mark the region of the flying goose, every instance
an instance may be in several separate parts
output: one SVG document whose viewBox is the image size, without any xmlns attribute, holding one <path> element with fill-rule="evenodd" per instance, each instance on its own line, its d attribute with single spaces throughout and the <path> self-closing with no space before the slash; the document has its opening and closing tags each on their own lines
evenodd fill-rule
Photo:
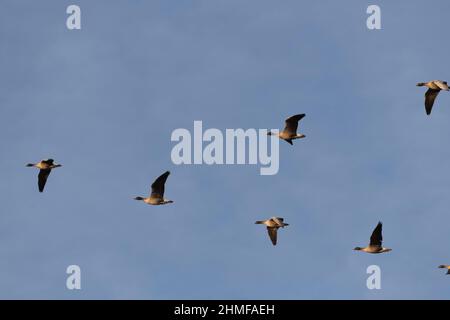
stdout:
<svg viewBox="0 0 450 320">
<path fill-rule="evenodd" d="M 284 228 L 284 227 L 289 225 L 290 224 L 284 223 L 284 219 L 280 217 L 272 217 L 272 218 L 262 221 L 256 221 L 255 224 L 263 224 L 267 226 L 268 233 L 274 247 L 277 243 L 277 231 L 280 227 Z"/>
<path fill-rule="evenodd" d="M 45 187 L 46 182 L 50 174 L 52 169 L 63 166 L 59 164 L 55 164 L 53 159 L 46 159 L 34 164 L 30 163 L 25 166 L 30 167 L 34 167 L 40 169 L 38 176 L 38 184 L 39 192 L 43 192 Z"/>
<path fill-rule="evenodd" d="M 164 199 L 165 183 L 170 173 L 171 172 L 167 171 L 164 173 L 155 180 L 151 186 L 151 192 L 150 197 L 146 198 L 140 197 L 136 197 L 133 199 L 143 201 L 148 204 L 151 205 L 163 205 L 168 204 L 174 202 L 172 200 Z"/>
<path fill-rule="evenodd" d="M 284 140 L 290 144 L 293 145 L 293 144 L 292 140 L 297 139 L 303 138 L 307 137 L 303 134 L 297 134 L 298 124 L 298 123 L 301 119 L 305 117 L 305 114 L 297 114 L 286 119 L 285 122 L 285 126 L 284 130 L 276 134 L 269 131 L 267 135 L 271 136 L 272 135 L 278 136 L 280 139 Z"/>
<path fill-rule="evenodd" d="M 448 265 L 441 265 L 437 268 L 440 268 L 447 269 L 447 273 L 445 274 L 450 275 L 450 266 Z"/>
<path fill-rule="evenodd" d="M 420 86 L 424 86 L 428 88 L 428 89 L 425 94 L 425 107 L 427 115 L 430 115 L 432 110 L 433 105 L 436 98 L 441 90 L 449 91 L 450 89 L 446 81 L 437 80 L 433 80 L 425 83 L 418 83 L 417 86 L 422 87 Z"/>
<path fill-rule="evenodd" d="M 366 247 L 364 248 L 358 247 L 354 248 L 354 250 L 361 251 L 368 253 L 375 254 L 387 252 L 391 251 L 392 249 L 382 247 L 382 224 L 380 221 L 372 233 L 370 240 L 370 244 Z"/>
</svg>

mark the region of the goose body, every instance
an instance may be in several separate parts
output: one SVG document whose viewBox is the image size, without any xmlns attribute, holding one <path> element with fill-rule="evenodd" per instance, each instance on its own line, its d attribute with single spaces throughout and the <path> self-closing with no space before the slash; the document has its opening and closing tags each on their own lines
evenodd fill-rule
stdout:
<svg viewBox="0 0 450 320">
<path fill-rule="evenodd" d="M 277 232 L 280 227 L 283 228 L 289 225 L 290 224 L 284 223 L 284 219 L 280 217 L 273 217 L 271 218 L 266 220 L 260 221 L 256 221 L 255 224 L 264 224 L 267 228 L 268 233 L 271 241 L 274 246 L 277 244 Z"/>
<path fill-rule="evenodd" d="M 305 114 L 297 114 L 286 119 L 285 122 L 285 128 L 280 132 L 276 134 L 269 131 L 267 135 L 274 135 L 292 145 L 293 145 L 293 140 L 298 139 L 299 139 L 307 137 L 303 134 L 298 134 L 297 131 L 298 127 L 298 123 L 301 119 L 305 117 Z"/>
<path fill-rule="evenodd" d="M 55 163 L 53 159 L 46 159 L 36 163 L 30 163 L 25 166 L 30 167 L 34 167 L 40 169 L 38 176 L 38 186 L 39 192 L 43 193 L 48 178 L 50 174 L 52 169 L 57 168 L 63 166 Z"/>
<path fill-rule="evenodd" d="M 370 240 L 370 244 L 366 247 L 357 247 L 353 249 L 357 251 L 362 251 L 367 253 L 376 254 L 387 252 L 391 251 L 393 249 L 386 248 L 382 246 L 382 224 L 380 221 L 372 233 Z"/>
<path fill-rule="evenodd" d="M 151 192 L 149 197 L 136 197 L 133 199 L 137 200 L 142 201 L 147 204 L 152 205 L 163 205 L 171 203 L 173 203 L 173 201 L 164 198 L 165 186 L 166 181 L 171 172 L 167 171 L 166 171 L 153 182 L 151 186 Z"/>
<path fill-rule="evenodd" d="M 436 98 L 441 90 L 448 91 L 450 90 L 450 89 L 446 81 L 438 80 L 432 80 L 434 81 L 424 82 L 419 83 L 416 85 L 421 87 L 424 86 L 428 88 L 428 89 L 425 94 L 425 107 L 427 115 L 430 115 Z"/>
<path fill-rule="evenodd" d="M 447 271 L 446 275 L 450 275 L 450 266 L 448 265 L 441 265 L 437 268 L 447 269 Z"/>
</svg>

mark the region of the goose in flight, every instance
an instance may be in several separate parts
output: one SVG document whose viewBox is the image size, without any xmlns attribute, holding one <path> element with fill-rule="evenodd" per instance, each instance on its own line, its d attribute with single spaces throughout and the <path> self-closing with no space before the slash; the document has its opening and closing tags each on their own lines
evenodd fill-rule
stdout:
<svg viewBox="0 0 450 320">
<path fill-rule="evenodd" d="M 450 266 L 448 265 L 441 265 L 437 268 L 447 269 L 447 271 L 446 275 L 450 275 Z"/>
<path fill-rule="evenodd" d="M 146 198 L 140 197 L 136 197 L 133 199 L 137 200 L 142 201 L 150 205 L 163 205 L 171 203 L 173 203 L 173 201 L 164 198 L 165 184 L 167 179 L 171 172 L 167 171 L 164 173 L 155 180 L 151 186 L 151 192 L 150 197 Z"/>
<path fill-rule="evenodd" d="M 43 193 L 48 178 L 50 174 L 52 169 L 59 167 L 63 166 L 62 165 L 54 163 L 54 159 L 46 159 L 34 164 L 30 163 L 25 166 L 30 167 L 34 167 L 40 169 L 38 176 L 38 184 L 39 192 Z"/>
<path fill-rule="evenodd" d="M 283 228 L 289 225 L 290 224 L 284 223 L 284 219 L 279 217 L 272 217 L 272 218 L 262 221 L 256 221 L 255 224 L 262 224 L 266 225 L 268 232 L 270 238 L 274 247 L 277 243 L 277 231 L 280 227 Z"/>
<path fill-rule="evenodd" d="M 307 137 L 303 134 L 297 134 L 298 124 L 298 123 L 301 119 L 305 117 L 305 114 L 297 114 L 286 119 L 285 122 L 285 127 L 282 131 L 277 134 L 270 132 L 270 131 L 266 134 L 270 136 L 273 135 L 277 136 L 281 139 L 284 140 L 290 144 L 293 145 L 293 144 L 292 140 L 297 139 L 303 138 Z"/>
<path fill-rule="evenodd" d="M 380 221 L 372 233 L 370 240 L 370 244 L 366 247 L 364 248 L 358 247 L 354 248 L 354 250 L 361 251 L 368 253 L 375 254 L 387 252 L 391 251 L 392 249 L 382 247 L 382 224 Z"/>
<path fill-rule="evenodd" d="M 425 107 L 427 115 L 430 115 L 432 110 L 433 105 L 436 98 L 441 90 L 449 91 L 450 89 L 446 81 L 437 80 L 433 80 L 425 83 L 419 83 L 416 85 L 420 87 L 424 86 L 428 88 L 428 89 L 425 94 Z"/>
</svg>

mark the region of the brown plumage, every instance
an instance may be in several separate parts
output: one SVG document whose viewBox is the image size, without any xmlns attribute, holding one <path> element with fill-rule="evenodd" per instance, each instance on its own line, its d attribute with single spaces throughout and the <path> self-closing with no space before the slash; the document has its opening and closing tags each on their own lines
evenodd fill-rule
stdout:
<svg viewBox="0 0 450 320">
<path fill-rule="evenodd" d="M 446 275 L 450 275 L 450 266 L 448 265 L 441 265 L 437 268 L 440 268 L 447 269 L 447 271 Z"/>
<path fill-rule="evenodd" d="M 269 131 L 267 135 L 274 135 L 287 142 L 292 145 L 293 145 L 293 141 L 294 139 L 298 139 L 305 138 L 306 136 L 302 134 L 297 134 L 298 126 L 298 122 L 305 117 L 305 114 L 297 114 L 286 119 L 285 122 L 285 128 L 280 132 L 276 134 Z"/>
<path fill-rule="evenodd" d="M 38 188 L 39 192 L 43 192 L 47 181 L 52 169 L 57 168 L 63 166 L 59 164 L 55 164 L 53 159 L 47 159 L 39 162 L 35 164 L 31 163 L 27 164 L 27 167 L 34 167 L 40 169 L 38 176 Z"/>
<path fill-rule="evenodd" d="M 162 205 L 172 203 L 174 202 L 172 200 L 164 199 L 165 185 L 167 179 L 171 172 L 167 171 L 161 175 L 152 183 L 151 188 L 150 196 L 146 198 L 142 197 L 136 197 L 133 199 L 143 201 L 148 204 L 153 205 Z"/>
<path fill-rule="evenodd" d="M 382 224 L 383 223 L 379 222 L 376 227 L 373 231 L 371 236 L 370 238 L 370 242 L 368 246 L 363 248 L 361 247 L 357 247 L 353 249 L 357 251 L 362 251 L 368 253 L 375 254 L 387 252 L 391 251 L 393 249 L 385 248 L 382 245 L 383 238 L 382 235 Z"/>
<path fill-rule="evenodd" d="M 266 225 L 269 237 L 271 241 L 274 246 L 277 244 L 277 232 L 280 227 L 283 228 L 289 225 L 290 224 L 284 223 L 284 219 L 280 217 L 273 217 L 271 218 L 266 220 L 260 221 L 256 221 L 255 224 L 262 224 Z"/>
<path fill-rule="evenodd" d="M 428 88 L 428 89 L 425 94 L 425 106 L 426 114 L 429 115 L 431 114 L 434 103 L 436 98 L 441 90 L 448 91 L 450 90 L 450 89 L 446 81 L 437 80 L 433 80 L 425 83 L 418 83 L 417 86 L 424 86 Z"/>
</svg>

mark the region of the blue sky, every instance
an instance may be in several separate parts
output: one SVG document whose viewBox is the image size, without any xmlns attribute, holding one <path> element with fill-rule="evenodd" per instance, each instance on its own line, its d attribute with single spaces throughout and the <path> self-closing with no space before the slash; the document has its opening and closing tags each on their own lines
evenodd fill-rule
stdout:
<svg viewBox="0 0 450 320">
<path fill-rule="evenodd" d="M 442 92 L 430 117 L 426 117 L 423 102 L 424 88 L 416 88 L 415 83 L 435 79 L 450 79 L 448 56 L 450 45 L 443 32 L 450 13 L 449 1 L 363 1 L 277 2 L 265 0 L 187 1 L 9 1 L 2 1 L 0 13 L 0 171 L 1 212 L 0 217 L 0 298 L 126 299 L 448 299 L 449 278 L 436 266 L 450 263 L 450 197 L 449 142 L 450 95 Z M 178 128 L 192 129 L 194 120 L 202 120 L 204 128 L 280 128 L 288 115 L 307 113 L 300 127 L 307 137 L 291 146 L 280 143 L 280 172 L 274 176 L 260 176 L 258 166 L 174 166 L 170 160 L 171 132 Z M 175 204 L 156 208 L 133 200 L 134 196 L 147 194 L 152 180 L 166 170 L 171 170 L 165 194 Z M 378 220 L 384 221 L 384 244 L 394 250 L 385 255 L 369 255 L 351 250 L 358 245 L 365 245 Z M 65 166 L 52 172 L 44 194 L 37 192 L 36 171 L 23 166 L 50 156 Z M 263 227 L 253 222 L 276 215 L 284 217 L 290 226 L 279 232 L 279 245 L 273 248 Z M 82 31 L 66 30 L 66 6 L 77 3 L 82 9 Z M 366 27 L 366 7 L 371 4 L 381 5 L 383 30 L 369 31 Z M 67 291 L 65 269 L 75 263 L 82 269 L 82 291 Z M 382 269 L 382 290 L 368 290 L 366 268 L 374 263 Z"/>
</svg>

